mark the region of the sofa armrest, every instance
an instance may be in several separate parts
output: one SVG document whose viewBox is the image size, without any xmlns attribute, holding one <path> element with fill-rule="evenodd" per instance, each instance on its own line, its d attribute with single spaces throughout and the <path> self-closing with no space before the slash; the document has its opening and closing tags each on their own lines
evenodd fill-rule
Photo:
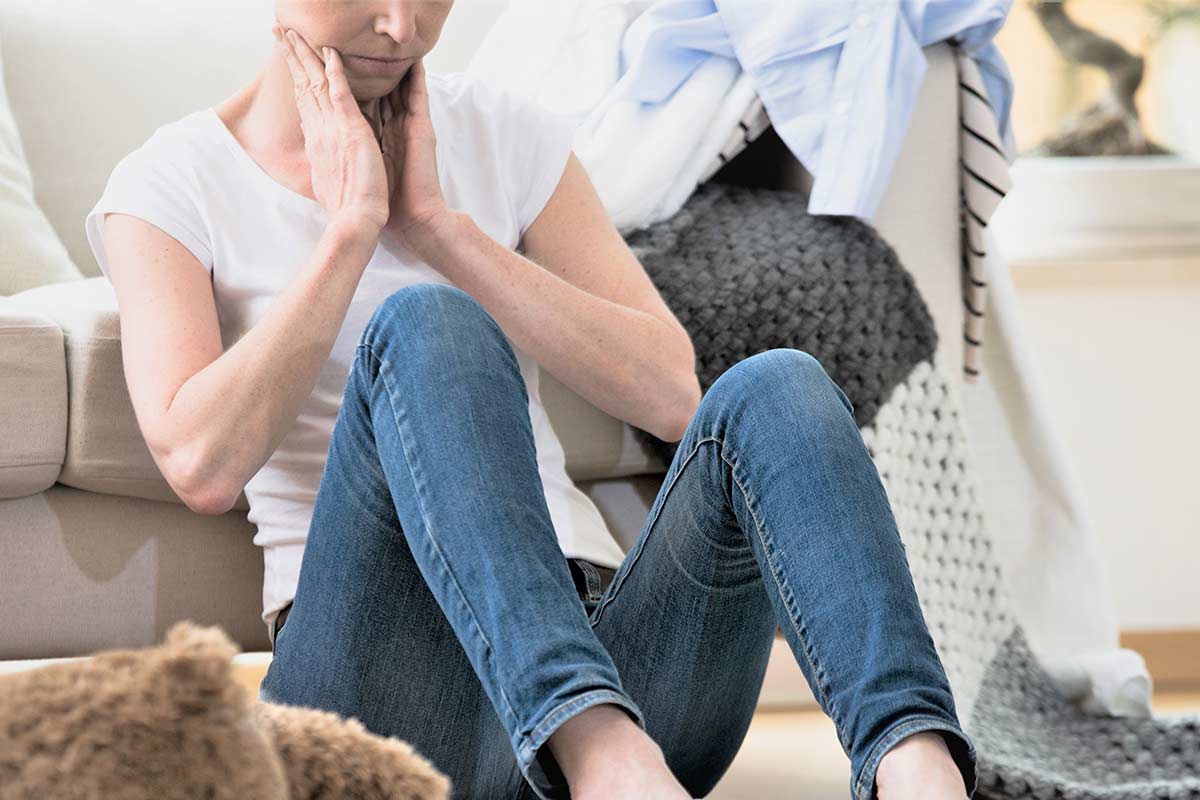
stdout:
<svg viewBox="0 0 1200 800">
<path fill-rule="evenodd" d="M 57 482 L 87 491 L 179 503 L 183 503 L 161 473 L 139 428 L 124 376 L 120 342 L 120 325 L 115 292 L 107 277 L 99 277 L 32 288 L 10 298 L 22 308 L 52 319 L 62 331 L 68 386 L 65 458 Z M 243 492 L 234 508 L 246 511 L 249 507 Z"/>
<path fill-rule="evenodd" d="M 0 498 L 15 498 L 39 493 L 54 484 L 64 463 L 67 431 L 67 378 L 64 353 L 64 336 L 58 324 L 48 316 L 5 297 L 0 297 L 0 447 Z"/>
</svg>

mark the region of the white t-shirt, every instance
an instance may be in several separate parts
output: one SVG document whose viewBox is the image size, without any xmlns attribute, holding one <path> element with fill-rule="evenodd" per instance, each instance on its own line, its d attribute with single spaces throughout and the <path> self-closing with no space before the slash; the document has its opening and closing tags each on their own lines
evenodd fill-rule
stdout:
<svg viewBox="0 0 1200 800">
<path fill-rule="evenodd" d="M 159 127 L 145 143 L 116 164 L 104 192 L 85 220 L 86 235 L 103 273 L 110 275 L 101 232 L 104 212 L 130 213 L 155 225 L 183 244 L 210 271 L 224 349 L 228 349 L 258 320 L 309 259 L 326 225 L 323 206 L 276 181 L 252 159 L 210 106 Z M 561 119 L 511 93 L 461 73 L 427 73 L 431 117 L 437 139 L 436 158 L 443 193 L 450 207 L 468 213 L 485 232 L 512 250 L 555 190 L 566 164 L 574 130 Z M 304 546 L 330 441 L 356 347 L 373 310 L 397 288 L 418 282 L 452 282 L 405 250 L 382 239 L 363 274 L 327 362 L 295 422 L 272 456 L 244 487 L 250 507 L 248 519 L 258 527 L 253 541 L 264 548 L 263 621 L 268 623 L 295 595 Z M 590 499 L 575 486 L 565 471 L 563 450 L 540 401 L 537 363 L 513 345 L 527 387 L 540 476 L 562 553 L 616 568 L 625 555 Z"/>
</svg>

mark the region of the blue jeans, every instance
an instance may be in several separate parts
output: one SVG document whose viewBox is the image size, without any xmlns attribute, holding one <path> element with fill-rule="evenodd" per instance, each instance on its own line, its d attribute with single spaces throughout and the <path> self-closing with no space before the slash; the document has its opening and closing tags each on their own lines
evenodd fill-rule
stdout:
<svg viewBox="0 0 1200 800">
<path fill-rule="evenodd" d="M 905 736 L 928 729 L 943 735 L 972 795 L 976 781 L 974 744 L 960 727 L 949 683 L 924 620 L 885 489 L 853 418 L 851 403 L 814 357 L 793 348 L 770 349 L 738 362 L 710 386 L 691 420 L 637 540 L 598 601 L 578 592 L 551 523 L 536 462 L 526 388 L 510 343 L 495 320 L 471 295 L 453 286 L 427 282 L 402 288 L 382 302 L 362 333 L 330 444 L 294 599 L 259 697 L 356 716 L 371 732 L 402 738 L 451 778 L 454 798 L 567 798 L 568 786 L 546 742 L 562 723 L 587 708 L 607 702 L 621 708 L 658 743 L 678 780 L 696 798 L 709 794 L 738 752 L 755 710 L 775 632 L 779 627 L 851 763 L 851 797 L 873 799 L 880 757 Z"/>
</svg>

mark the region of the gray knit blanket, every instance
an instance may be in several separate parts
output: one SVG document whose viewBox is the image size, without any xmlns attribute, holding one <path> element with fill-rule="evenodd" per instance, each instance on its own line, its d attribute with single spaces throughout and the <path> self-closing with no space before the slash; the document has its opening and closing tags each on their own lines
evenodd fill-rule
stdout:
<svg viewBox="0 0 1200 800">
<path fill-rule="evenodd" d="M 689 332 L 696 347 L 700 384 L 705 391 L 725 369 L 747 356 L 775 347 L 792 347 L 814 354 L 851 400 L 861 432 L 892 504 L 925 618 L 951 684 L 962 725 L 977 745 L 979 781 L 975 798 L 1200 799 L 1200 716 L 1141 719 L 1087 714 L 1060 692 L 1030 650 L 1021 624 L 1014 619 L 977 494 L 958 405 L 936 357 L 937 335 L 931 315 L 912 277 L 872 226 L 854 217 L 809 216 L 804 195 L 794 192 L 707 183 L 671 218 L 625 236 L 664 299 Z M 637 429 L 638 434 L 668 465 L 677 446 Z"/>
</svg>

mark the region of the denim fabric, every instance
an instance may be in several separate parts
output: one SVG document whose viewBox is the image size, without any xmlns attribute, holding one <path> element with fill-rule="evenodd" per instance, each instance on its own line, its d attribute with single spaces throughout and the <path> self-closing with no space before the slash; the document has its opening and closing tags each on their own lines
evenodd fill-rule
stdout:
<svg viewBox="0 0 1200 800">
<path fill-rule="evenodd" d="M 567 560 L 576 590 L 588 613 L 600 600 L 615 574 L 615 569 L 595 564 L 585 559 L 569 556 Z M 269 626 L 268 635 L 274 654 L 274 643 L 279 630 L 285 623 L 293 604 L 289 601 L 276 615 Z"/>
<path fill-rule="evenodd" d="M 737 362 L 710 386 L 685 432 L 638 539 L 606 588 L 598 593 L 586 566 L 565 559 L 555 538 L 538 473 L 525 384 L 507 336 L 481 304 L 461 289 L 440 283 L 404 286 L 381 303 L 362 335 L 330 444 L 294 599 L 259 696 L 272 701 L 323 708 L 360 719 L 370 731 L 404 739 L 451 778 L 454 798 L 569 798 L 567 783 L 546 742 L 559 725 L 588 707 L 607 702 L 619 706 L 659 744 L 671 769 L 693 797 L 707 796 L 736 756 L 754 712 L 775 633 L 779 626 L 851 762 L 851 797 L 872 799 L 879 758 L 905 735 L 931 729 L 944 736 L 972 794 L 975 786 L 975 747 L 959 725 L 951 690 L 923 617 L 885 490 L 854 421 L 850 402 L 813 357 L 796 349 L 771 349 Z"/>
</svg>

